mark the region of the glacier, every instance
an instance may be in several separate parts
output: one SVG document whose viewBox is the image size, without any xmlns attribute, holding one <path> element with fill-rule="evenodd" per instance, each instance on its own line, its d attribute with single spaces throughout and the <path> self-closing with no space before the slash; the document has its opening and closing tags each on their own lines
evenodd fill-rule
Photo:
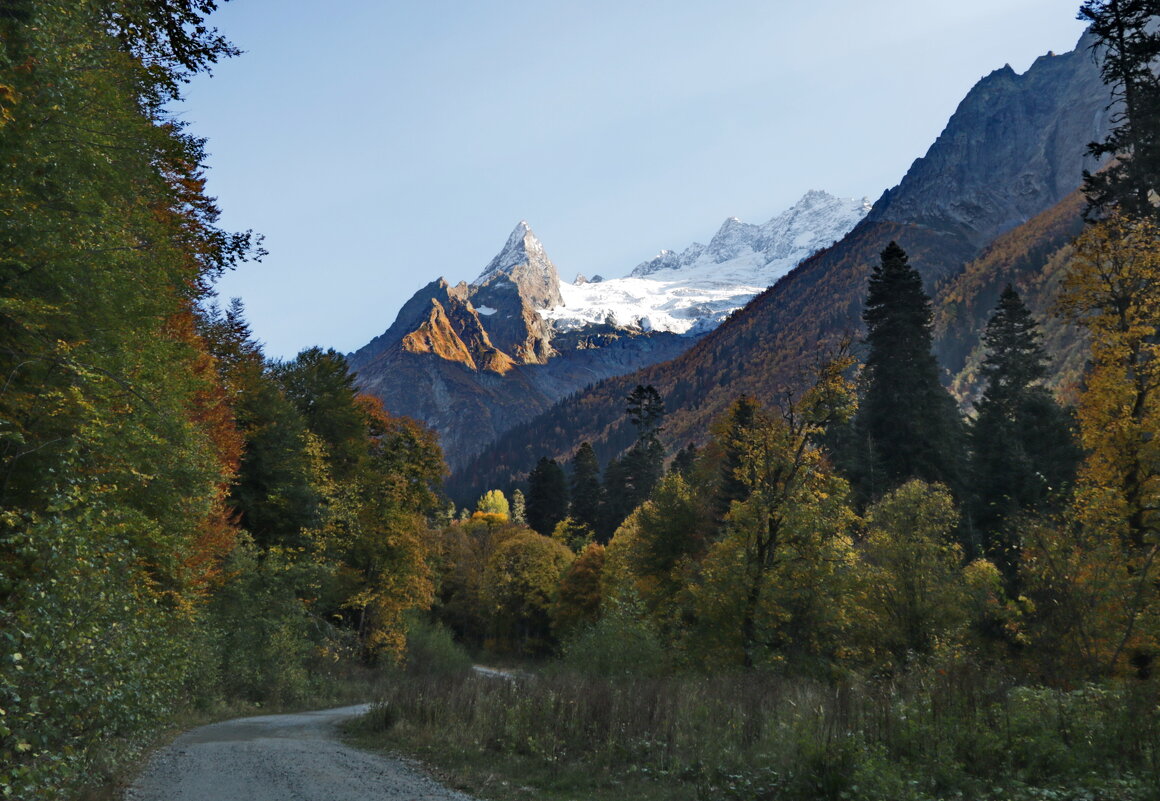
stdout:
<svg viewBox="0 0 1160 801">
<path fill-rule="evenodd" d="M 665 331 L 692 336 L 712 330 L 733 311 L 741 307 L 813 253 L 841 239 L 870 211 L 870 199 L 839 198 L 821 190 L 811 190 L 790 208 L 761 225 L 748 224 L 732 217 L 726 220 L 708 244 L 694 243 L 680 253 L 663 249 L 656 257 L 637 266 L 627 277 L 585 281 L 581 275 L 575 283 L 559 285 L 563 303 L 538 311 L 559 333 L 605 324 L 648 331 Z"/>
</svg>

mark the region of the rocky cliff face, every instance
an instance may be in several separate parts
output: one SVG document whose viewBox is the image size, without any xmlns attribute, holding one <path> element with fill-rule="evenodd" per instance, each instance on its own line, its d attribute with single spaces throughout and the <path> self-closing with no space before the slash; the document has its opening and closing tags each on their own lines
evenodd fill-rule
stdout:
<svg viewBox="0 0 1160 801">
<path fill-rule="evenodd" d="M 543 364 L 555 354 L 551 344 L 551 328 L 538 312 L 563 303 L 557 270 L 526 222 L 521 221 L 512 232 L 504 248 L 466 290 L 478 310 L 485 310 L 488 317 L 487 327 L 494 343 L 520 364 Z"/>
<path fill-rule="evenodd" d="M 500 252 L 473 282 L 452 286 L 441 278 L 420 289 L 402 308 L 392 326 L 348 358 L 363 390 L 380 397 L 391 412 L 416 418 L 438 431 L 449 463 L 456 467 L 501 433 L 548 407 L 553 401 L 588 384 L 681 354 L 693 341 L 670 333 L 649 333 L 610 326 L 561 337 L 540 313 L 563 304 L 557 270 L 526 222 L 519 223 Z"/>
<path fill-rule="evenodd" d="M 644 368 L 590 388 L 560 402 L 540 416 L 508 432 L 451 478 L 450 491 L 465 498 L 485 486 L 500 486 L 525 474 L 541 456 L 565 457 L 579 441 L 590 441 L 605 460 L 624 445 L 623 398 L 635 383 L 655 385 L 670 411 L 664 434 L 671 448 L 704 439 L 709 426 L 741 394 L 768 399 L 796 384 L 823 351 L 860 327 L 868 274 L 891 239 L 902 245 L 924 278 L 940 316 L 935 348 L 944 366 L 957 373 L 970 369 L 974 344 L 1003 283 L 1012 280 L 1039 309 L 1049 308 L 1058 280 L 1058 253 L 1078 220 L 1080 203 L 1074 193 L 1085 169 L 1096 166 L 1084 157 L 1087 143 L 1102 138 L 1109 127 L 1110 91 L 1101 83 L 1086 36 L 1070 54 L 1041 56 L 1023 76 L 1006 67 L 983 78 L 971 91 L 926 154 L 915 161 L 898 186 L 884 193 L 867 216 L 836 244 L 808 258 L 672 362 Z M 746 229 L 741 224 L 725 226 L 713 245 L 725 253 Z M 682 258 L 669 251 L 641 268 L 657 272 L 675 269 Z M 1064 356 L 1071 340 L 1065 332 L 1052 332 L 1052 345 Z"/>
<path fill-rule="evenodd" d="M 960 236 L 977 248 L 1059 202 L 1077 187 L 1083 170 L 1098 166 L 1085 154 L 1087 143 L 1104 138 L 1109 128 L 1109 91 L 1101 80 L 1091 47 L 1092 39 L 1085 34 L 1071 53 L 1040 56 L 1023 75 L 1016 74 L 1008 64 L 980 80 L 969 92 L 925 156 L 915 161 L 899 186 L 885 192 L 869 213 L 867 220 L 926 226 Z"/>
</svg>

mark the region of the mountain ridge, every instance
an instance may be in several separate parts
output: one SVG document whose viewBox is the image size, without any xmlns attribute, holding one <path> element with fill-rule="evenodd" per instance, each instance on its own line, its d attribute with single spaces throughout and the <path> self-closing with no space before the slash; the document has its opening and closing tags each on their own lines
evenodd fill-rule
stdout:
<svg viewBox="0 0 1160 801">
<path fill-rule="evenodd" d="M 385 332 L 348 357 L 362 389 L 378 396 L 393 413 L 414 417 L 439 432 L 449 463 L 457 467 L 499 434 L 546 408 L 553 402 L 596 381 L 673 358 L 821 243 L 830 244 L 867 212 L 866 201 L 843 200 L 815 190 L 790 209 L 760 226 L 727 220 L 708 247 L 695 244 L 685 251 L 707 253 L 707 263 L 691 262 L 657 280 L 651 277 L 562 285 L 555 266 L 529 224 L 522 220 L 473 282 L 451 285 L 441 277 L 422 287 L 403 307 Z M 566 318 L 576 312 L 577 292 L 615 293 L 625 280 L 651 288 L 649 298 L 669 303 L 681 325 L 653 324 L 652 311 L 601 311 L 578 320 Z"/>
<path fill-rule="evenodd" d="M 842 240 L 810 257 L 676 359 L 602 382 L 509 432 L 452 478 L 448 488 L 458 497 L 466 497 L 481 487 L 508 487 L 544 455 L 565 459 L 580 440 L 591 441 L 604 461 L 628 445 L 632 438 L 623 416 L 623 398 L 635 384 L 654 384 L 670 409 L 664 439 L 670 450 L 704 438 L 709 423 L 742 393 L 771 402 L 781 393 L 801 384 L 818 354 L 861 329 L 860 318 L 868 274 L 888 242 L 897 241 L 908 253 L 938 303 L 968 265 L 986 263 L 988 246 L 1073 199 L 1084 169 L 1095 166 L 1086 155 L 1086 144 L 1108 130 L 1111 98 L 1087 49 L 1091 41 L 1086 34 L 1072 53 L 1040 57 L 1021 77 L 1008 67 L 988 74 L 969 92 L 925 155 L 915 160 L 898 185 L 884 192 L 871 210 Z M 989 308 L 959 302 L 972 310 L 958 318 L 951 314 L 936 347 L 944 361 L 953 355 L 965 367 L 972 357 L 968 341 L 979 332 Z M 1058 267 L 1059 247 L 1044 244 L 1045 252 L 1011 275 L 1018 282 L 1050 262 Z M 1050 286 L 1036 302 L 1040 310 L 1049 304 Z M 1053 232 L 1071 225 L 1064 210 Z M 1061 333 L 1056 346 L 1061 347 L 1075 334 Z"/>
</svg>

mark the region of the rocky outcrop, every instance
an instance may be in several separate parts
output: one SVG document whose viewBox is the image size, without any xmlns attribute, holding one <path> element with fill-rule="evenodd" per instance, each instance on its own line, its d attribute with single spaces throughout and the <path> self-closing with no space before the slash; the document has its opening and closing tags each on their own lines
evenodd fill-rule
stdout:
<svg viewBox="0 0 1160 801">
<path fill-rule="evenodd" d="M 590 441 L 603 460 L 616 455 L 626 443 L 623 399 L 635 384 L 652 384 L 664 398 L 669 411 L 664 436 L 671 449 L 704 440 L 710 426 L 740 394 L 768 400 L 799 384 L 820 355 L 860 329 L 868 275 L 887 242 L 898 241 L 923 276 L 939 315 L 939 337 L 935 345 L 944 367 L 962 375 L 979 359 L 973 349 L 997 295 L 1007 280 L 1015 283 L 1038 310 L 1048 309 L 1059 280 L 1060 247 L 1078 225 L 1081 200 L 1075 193 L 1085 168 L 1097 166 L 1085 157 L 1087 142 L 1101 139 L 1109 127 L 1110 91 L 1101 83 L 1086 35 L 1071 54 L 1042 56 L 1021 76 L 1006 66 L 983 78 L 970 92 L 926 154 L 915 161 L 898 186 L 884 193 L 867 216 L 837 243 L 811 256 L 674 360 L 604 382 L 562 400 L 540 416 L 508 432 L 450 479 L 451 495 L 471 498 L 481 487 L 500 486 L 524 474 L 544 455 L 564 459 L 579 441 Z M 730 220 L 710 245 L 724 254 L 752 230 Z M 637 269 L 642 274 L 678 268 L 682 257 L 666 252 Z M 1062 330 L 1049 330 L 1046 339 L 1057 355 L 1069 358 L 1074 337 Z"/>
<path fill-rule="evenodd" d="M 452 286 L 441 278 L 423 287 L 402 308 L 390 328 L 348 358 L 362 390 L 378 396 L 390 411 L 420 420 L 438 432 L 449 464 L 456 468 L 506 430 L 546 409 L 552 402 L 591 383 L 680 355 L 694 340 L 668 333 L 655 334 L 607 326 L 581 334 L 558 335 L 539 311 L 562 305 L 557 270 L 526 222 L 520 222 L 498 254 L 475 281 Z"/>
<path fill-rule="evenodd" d="M 1016 74 L 1008 64 L 980 80 L 969 92 L 925 156 L 916 160 L 900 184 L 882 195 L 867 217 L 868 221 L 904 223 L 925 226 L 962 237 L 977 248 L 1058 203 L 1078 186 L 1082 171 L 1098 166 L 1085 153 L 1089 142 L 1103 139 L 1109 129 L 1109 91 L 1101 80 L 1091 47 L 1093 40 L 1085 34 L 1072 52 L 1060 55 L 1050 54 L 1038 58 L 1024 74 Z"/>
</svg>

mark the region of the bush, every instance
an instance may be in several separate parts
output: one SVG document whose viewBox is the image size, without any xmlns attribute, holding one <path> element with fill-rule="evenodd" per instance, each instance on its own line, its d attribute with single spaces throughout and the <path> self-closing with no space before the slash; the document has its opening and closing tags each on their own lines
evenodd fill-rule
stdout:
<svg viewBox="0 0 1160 801">
<path fill-rule="evenodd" d="M 602 676 L 658 676 L 668 671 L 669 665 L 666 650 L 657 631 L 644 616 L 639 604 L 629 600 L 613 602 L 600 620 L 581 629 L 563 644 L 561 665 L 580 674 Z"/>
<path fill-rule="evenodd" d="M 407 672 L 412 674 L 438 676 L 463 674 L 471 669 L 472 659 L 463 647 L 455 642 L 450 631 L 437 623 L 432 623 L 417 615 L 413 615 L 408 620 L 406 653 L 404 666 Z"/>
</svg>

